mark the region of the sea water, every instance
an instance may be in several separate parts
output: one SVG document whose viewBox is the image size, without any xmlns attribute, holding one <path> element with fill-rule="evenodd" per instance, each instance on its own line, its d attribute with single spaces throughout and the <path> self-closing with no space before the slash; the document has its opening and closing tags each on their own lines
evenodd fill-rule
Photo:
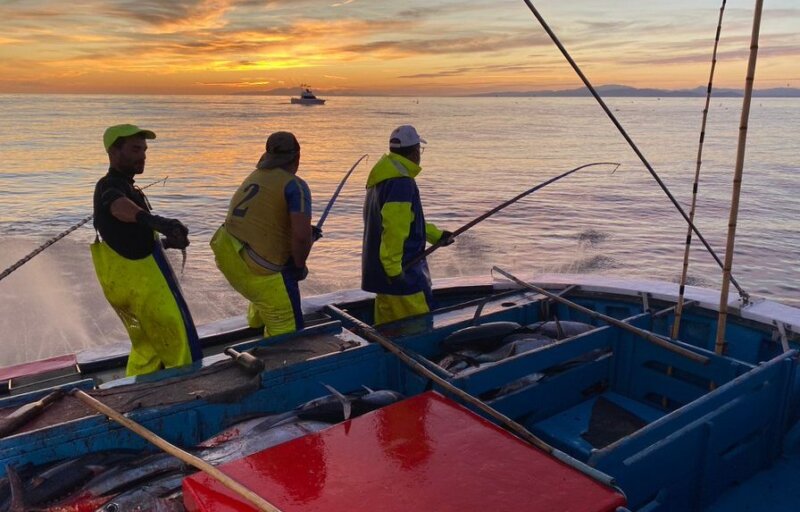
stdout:
<svg viewBox="0 0 800 512">
<path fill-rule="evenodd" d="M 225 216 L 231 195 L 262 154 L 267 134 L 280 129 L 295 132 L 302 146 L 300 174 L 312 188 L 315 221 L 346 171 L 364 153 L 370 154 L 344 188 L 309 259 L 310 275 L 300 286 L 306 296 L 359 286 L 364 186 L 369 169 L 387 149 L 389 132 L 399 124 L 414 124 L 427 142 L 418 179 L 427 220 L 451 231 L 499 203 L 555 175 L 589 162 L 614 161 L 623 164 L 614 174 L 609 166 L 589 167 L 526 198 L 460 236 L 454 245 L 439 250 L 429 259 L 434 277 L 488 275 L 492 264 L 525 275 L 559 272 L 584 273 L 676 281 L 680 274 L 687 224 L 595 102 L 589 98 L 487 98 L 331 97 L 323 107 L 291 105 L 288 98 L 264 96 L 166 96 L 0 95 L 0 271 L 92 212 L 93 185 L 108 169 L 101 134 L 111 124 L 134 123 L 155 131 L 159 138 L 150 141 L 146 169 L 136 182 L 142 186 L 168 176 L 167 182 L 146 190 L 156 214 L 181 219 L 190 229 L 191 244 L 181 284 L 197 324 L 242 314 L 247 303 L 231 289 L 215 267 L 208 241 Z M 797 99 L 756 99 L 752 106 L 734 260 L 734 276 L 749 293 L 800 306 L 798 250 L 800 246 L 798 157 L 800 141 L 797 125 L 800 103 Z M 43 252 L 0 283 L 0 366 L 50 356 L 126 339 L 125 332 L 96 283 L 88 246 L 96 237 L 91 222 Z M 704 98 L 608 98 L 607 103 L 686 211 L 690 205 Z M 713 99 L 707 128 L 695 222 L 721 259 L 724 254 L 742 99 Z M 690 284 L 718 288 L 722 279 L 719 267 L 695 238 L 691 255 Z M 175 268 L 181 268 L 180 252 L 170 255 Z"/>
</svg>

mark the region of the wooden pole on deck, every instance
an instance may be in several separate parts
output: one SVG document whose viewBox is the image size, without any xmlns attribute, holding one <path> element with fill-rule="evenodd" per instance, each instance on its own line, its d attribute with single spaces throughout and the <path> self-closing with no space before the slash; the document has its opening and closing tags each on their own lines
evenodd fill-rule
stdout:
<svg viewBox="0 0 800 512">
<path fill-rule="evenodd" d="M 634 326 L 612 317 L 600 313 L 590 309 L 536 286 L 521 280 L 496 266 L 491 269 L 497 272 L 518 285 L 536 292 L 583 313 L 593 318 L 598 319 L 632 333 L 650 342 L 693 361 L 702 364 L 707 364 L 710 360 L 706 357 L 674 344 L 657 336 L 651 332 Z"/>
<path fill-rule="evenodd" d="M 495 410 L 479 399 L 460 389 L 422 365 L 391 340 L 381 334 L 374 328 L 343 311 L 335 306 L 329 305 L 328 307 L 337 315 L 347 319 L 347 321 L 352 323 L 356 332 L 369 340 L 377 343 L 396 356 L 404 363 L 417 373 L 432 381 L 447 391 L 499 421 L 520 437 L 534 446 L 548 453 L 552 452 L 553 448 L 530 432 L 523 426 Z"/>
<path fill-rule="evenodd" d="M 717 54 L 726 0 L 722 0 L 714 44 L 705 104 L 703 112 L 696 163 L 696 167 L 692 191 L 692 199 L 689 214 L 690 222 L 694 221 L 702 160 L 703 146 L 712 90 L 714 74 L 717 61 Z M 688 226 L 687 231 L 681 278 L 680 279 L 679 293 L 671 337 L 676 340 L 679 336 L 684 302 L 685 286 L 688 274 L 689 258 L 692 240 L 692 229 Z"/>
<path fill-rule="evenodd" d="M 175 446 L 144 427 L 80 390 L 76 389 L 70 393 L 75 397 L 96 411 L 112 419 L 126 428 L 132 431 L 164 451 L 210 476 L 261 511 L 266 512 L 280 512 L 280 510 L 260 496 L 207 462 Z"/>
<path fill-rule="evenodd" d="M 732 193 L 731 206 L 728 227 L 728 234 L 723 273 L 715 349 L 716 353 L 722 354 L 725 348 L 725 335 L 728 306 L 729 287 L 731 280 L 733 257 L 744 162 L 748 124 L 757 58 L 760 27 L 763 4 L 763 0 L 756 0 L 751 38 L 751 42 L 740 125 Z"/>
</svg>

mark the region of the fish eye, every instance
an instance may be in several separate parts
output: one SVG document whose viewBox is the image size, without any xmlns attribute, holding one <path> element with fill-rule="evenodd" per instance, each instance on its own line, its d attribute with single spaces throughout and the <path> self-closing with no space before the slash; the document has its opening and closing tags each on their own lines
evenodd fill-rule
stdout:
<svg viewBox="0 0 800 512">
<path fill-rule="evenodd" d="M 104 512 L 118 512 L 120 511 L 120 507 L 115 503 L 108 503 L 103 509 Z"/>
</svg>

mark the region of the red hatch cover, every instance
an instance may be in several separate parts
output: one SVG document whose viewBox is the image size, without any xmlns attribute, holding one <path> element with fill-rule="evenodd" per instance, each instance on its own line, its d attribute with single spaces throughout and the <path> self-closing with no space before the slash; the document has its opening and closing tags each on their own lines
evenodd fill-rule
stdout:
<svg viewBox="0 0 800 512">
<path fill-rule="evenodd" d="M 413 510 L 445 512 L 486 511 L 529 511 L 612 512 L 626 503 L 623 496 L 527 444 L 491 423 L 437 393 L 428 392 L 355 419 L 221 466 L 222 471 L 244 484 L 284 512 L 351 512 L 355 510 L 379 510 L 383 512 L 406 512 Z M 257 510 L 206 474 L 196 474 L 183 481 L 185 507 L 191 512 L 208 511 L 221 512 Z"/>
</svg>

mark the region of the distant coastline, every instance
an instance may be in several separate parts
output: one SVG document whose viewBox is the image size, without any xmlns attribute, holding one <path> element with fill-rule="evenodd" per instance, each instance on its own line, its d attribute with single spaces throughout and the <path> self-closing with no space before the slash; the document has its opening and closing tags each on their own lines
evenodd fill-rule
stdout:
<svg viewBox="0 0 800 512">
<path fill-rule="evenodd" d="M 393 94 L 382 91 L 335 89 L 327 90 L 315 89 L 315 93 L 319 98 L 332 97 L 402 97 L 419 98 L 423 97 L 504 98 L 548 97 L 575 98 L 590 97 L 590 93 L 584 87 L 570 89 L 525 91 L 497 91 L 478 93 L 460 93 L 442 94 L 441 90 L 436 92 L 428 91 L 423 93 L 408 91 Z M 0 92 L 0 95 L 34 94 L 45 95 L 90 95 L 153 96 L 163 95 L 168 96 L 195 96 L 199 95 L 226 96 L 259 96 L 292 97 L 298 95 L 298 88 L 276 88 L 272 89 L 258 89 L 243 91 L 200 91 L 168 93 L 150 90 L 133 92 L 72 92 L 54 91 Z M 683 98 L 706 97 L 706 87 L 700 86 L 690 89 L 680 89 L 676 90 L 652 88 L 639 88 L 623 85 L 612 84 L 595 87 L 602 97 Z M 755 89 L 753 95 L 757 98 L 800 98 L 800 88 L 789 87 Z M 727 88 L 715 88 L 712 92 L 713 98 L 742 98 L 743 90 Z"/>
<path fill-rule="evenodd" d="M 655 97 L 659 98 L 678 97 L 705 97 L 707 88 L 702 85 L 695 88 L 675 90 L 648 88 L 638 88 L 622 85 L 611 84 L 597 87 L 597 91 L 604 97 Z M 502 91 L 482 93 L 451 95 L 455 97 L 586 97 L 591 95 L 584 87 L 563 90 L 519 91 Z M 784 87 L 778 88 L 754 89 L 754 97 L 765 98 L 800 98 L 800 88 Z M 370 91 L 336 91 L 314 90 L 320 97 L 329 96 L 385 96 L 390 97 L 415 95 L 405 95 L 383 94 Z M 296 96 L 297 88 L 278 88 L 264 91 L 249 91 L 236 93 L 238 95 Z M 723 88 L 715 88 L 712 92 L 712 96 L 718 98 L 739 98 L 743 96 L 743 91 L 737 89 Z"/>
<path fill-rule="evenodd" d="M 606 97 L 705 97 L 708 89 L 702 86 L 691 89 L 674 90 L 645 88 L 638 88 L 622 85 L 604 85 L 596 88 L 600 95 Z M 520 92 L 500 92 L 472 94 L 468 97 L 585 97 L 591 95 L 585 87 L 565 90 L 551 90 Z M 753 96 L 763 98 L 773 97 L 790 98 L 800 98 L 800 88 L 780 87 L 781 88 L 754 89 Z M 712 90 L 712 97 L 743 97 L 743 90 L 721 88 Z"/>
</svg>

